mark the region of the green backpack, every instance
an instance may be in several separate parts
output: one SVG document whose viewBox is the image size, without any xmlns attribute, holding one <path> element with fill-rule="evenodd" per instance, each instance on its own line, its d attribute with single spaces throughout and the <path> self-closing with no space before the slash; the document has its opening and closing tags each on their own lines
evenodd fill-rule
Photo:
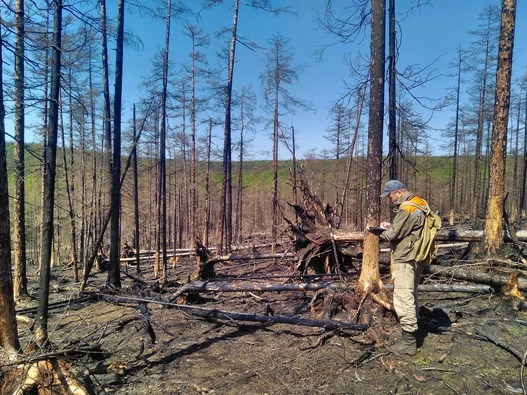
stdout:
<svg viewBox="0 0 527 395">
<path fill-rule="evenodd" d="M 441 229 L 442 225 L 442 221 L 440 216 L 432 212 L 427 202 L 423 200 L 425 202 L 424 206 L 411 201 L 406 201 L 401 204 L 401 209 L 405 206 L 412 206 L 422 211 L 425 215 L 425 220 L 420 239 L 415 242 L 413 247 L 416 263 L 421 264 L 429 264 L 432 260 L 437 250 L 434 242 L 437 231 Z"/>
</svg>

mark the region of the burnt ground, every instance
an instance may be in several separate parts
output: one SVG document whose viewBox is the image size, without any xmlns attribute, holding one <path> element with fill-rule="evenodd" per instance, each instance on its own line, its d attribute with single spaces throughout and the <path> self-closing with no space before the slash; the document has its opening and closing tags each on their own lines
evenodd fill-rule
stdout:
<svg viewBox="0 0 527 395">
<path fill-rule="evenodd" d="M 66 359 L 71 361 L 78 376 L 86 380 L 95 394 L 426 394 L 522 394 L 521 358 L 527 350 L 527 317 L 517 300 L 504 298 L 496 293 L 475 294 L 444 292 L 420 293 L 421 302 L 431 314 L 424 345 L 414 357 L 397 357 L 388 350 L 389 343 L 400 336 L 396 319 L 387 313 L 383 326 L 389 340 L 373 344 L 365 333 L 346 331 L 329 331 L 319 328 L 281 324 L 255 323 L 230 320 L 206 320 L 160 304 L 148 303 L 149 315 L 156 338 L 154 345 L 143 328 L 137 303 L 111 303 L 101 300 L 77 302 L 51 309 L 49 327 L 52 351 L 61 355 L 68 349 Z M 203 293 L 196 301 L 199 307 L 257 314 L 289 315 L 313 318 L 309 307 L 314 292 Z M 297 281 L 277 276 L 296 274 L 291 263 L 263 261 L 248 265 L 217 263 L 218 278 L 236 283 L 234 276 L 267 277 L 249 280 L 253 282 L 279 283 Z M 71 268 L 53 268 L 51 303 L 77 298 L 78 285 L 71 282 Z M 169 271 L 169 280 L 183 282 L 194 269 L 194 262 L 188 259 Z M 98 272 L 90 280 L 87 293 L 100 292 L 107 274 Z M 20 314 L 34 318 L 34 311 L 20 310 L 37 304 L 36 298 L 18 302 Z M 18 323 L 22 343 L 27 346 L 33 337 L 27 325 Z M 123 274 L 123 295 L 134 296 L 131 287 L 133 280 Z M 159 296 L 167 301 L 176 288 L 172 287 L 159 294 L 150 291 L 149 297 Z M 38 295 L 38 276 L 32 275 L 29 280 L 33 297 Z M 152 284 L 152 272 L 143 267 L 143 279 Z M 336 318 L 350 319 L 345 310 Z M 357 276 L 350 276 L 347 281 L 353 283 Z M 425 282 L 438 281 L 434 279 L 424 277 Z M 135 266 L 127 269 L 135 275 Z"/>
</svg>

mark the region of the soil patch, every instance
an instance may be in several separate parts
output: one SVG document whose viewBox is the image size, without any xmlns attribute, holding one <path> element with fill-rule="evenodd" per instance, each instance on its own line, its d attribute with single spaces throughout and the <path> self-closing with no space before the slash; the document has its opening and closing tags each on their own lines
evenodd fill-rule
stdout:
<svg viewBox="0 0 527 395">
<path fill-rule="evenodd" d="M 429 320 L 423 346 L 414 357 L 402 358 L 391 354 L 386 346 L 401 335 L 395 317 L 384 330 L 392 337 L 382 344 L 373 345 L 366 334 L 341 330 L 330 332 L 320 328 L 279 324 L 264 324 L 197 318 L 177 309 L 148 302 L 149 318 L 155 333 L 155 344 L 145 330 L 137 303 L 119 304 L 93 300 L 62 306 L 52 310 L 49 325 L 50 339 L 56 352 L 97 345 L 96 351 L 70 357 L 78 375 L 88 381 L 95 394 L 377 394 L 507 394 L 522 393 L 521 361 L 510 350 L 515 350 L 522 355 L 526 352 L 527 319 L 519 304 L 496 294 L 429 293 L 419 295 Z M 202 294 L 194 300 L 200 307 L 257 314 L 271 314 L 314 318 L 309 308 L 314 292 L 298 292 L 216 293 Z M 295 274 L 292 263 L 253 262 L 245 265 L 223 263 L 217 265 L 218 280 L 245 281 L 243 277 L 252 276 L 251 282 L 280 283 L 297 280 L 281 276 Z M 70 283 L 69 268 L 54 268 L 52 303 L 77 298 L 78 284 Z M 185 281 L 194 268 L 194 263 L 188 259 L 169 271 L 169 279 Z M 104 284 L 107 273 L 96 273 L 89 281 L 88 293 L 98 292 Z M 33 312 L 21 309 L 36 306 L 35 298 L 19 302 L 17 309 L 24 315 L 32 317 Z M 30 329 L 19 323 L 22 343 L 27 346 L 32 340 Z M 123 293 L 130 297 L 133 280 L 123 274 Z M 38 276 L 29 279 L 32 295 L 38 295 Z M 166 299 L 178 288 L 166 288 L 160 296 Z M 143 267 L 143 281 L 152 282 L 150 271 Z M 350 319 L 343 310 L 337 319 Z M 344 280 L 353 283 L 353 274 Z M 488 339 L 499 339 L 500 346 Z M 129 267 L 130 273 L 135 273 L 135 267 Z"/>
</svg>

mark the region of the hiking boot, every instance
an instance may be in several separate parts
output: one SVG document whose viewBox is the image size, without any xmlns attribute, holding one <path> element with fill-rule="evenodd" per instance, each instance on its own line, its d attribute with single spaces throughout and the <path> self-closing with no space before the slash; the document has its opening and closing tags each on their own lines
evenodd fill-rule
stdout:
<svg viewBox="0 0 527 395">
<path fill-rule="evenodd" d="M 417 351 L 417 345 L 415 332 L 407 332 L 403 330 L 401 339 L 396 343 L 389 348 L 393 353 L 400 356 L 405 355 L 415 355 Z"/>
</svg>

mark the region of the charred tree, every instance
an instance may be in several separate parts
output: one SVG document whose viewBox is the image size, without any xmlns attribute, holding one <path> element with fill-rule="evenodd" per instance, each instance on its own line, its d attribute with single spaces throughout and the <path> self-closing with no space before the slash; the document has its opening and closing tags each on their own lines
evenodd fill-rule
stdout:
<svg viewBox="0 0 527 395">
<path fill-rule="evenodd" d="M 492 140 L 492 147 L 490 173 L 490 188 L 487 209 L 487 218 L 485 222 L 485 248 L 488 253 L 494 254 L 503 243 L 503 223 L 505 188 L 505 175 L 506 141 L 509 110 L 512 66 L 516 11 L 516 0 L 503 0 L 502 5 L 498 64 L 496 76 L 496 92 L 494 114 L 494 132 Z"/>
<path fill-rule="evenodd" d="M 26 252 L 25 199 L 25 160 L 24 156 L 25 132 L 25 104 L 24 81 L 24 45 L 25 23 L 24 0 L 17 0 L 15 12 L 16 39 L 15 48 L 15 72 L 14 76 L 15 92 L 15 138 L 14 145 L 15 179 L 14 218 L 14 289 L 15 297 L 19 297 L 27 294 L 27 287 L 26 266 L 27 256 Z"/>
<path fill-rule="evenodd" d="M 41 266 L 39 286 L 39 295 L 37 317 L 35 324 L 36 340 L 39 345 L 44 345 L 48 339 L 47 323 L 48 319 L 49 287 L 51 267 L 54 226 L 54 208 L 55 192 L 56 158 L 59 111 L 60 85 L 62 39 L 62 0 L 54 0 L 54 23 L 51 72 L 51 88 L 49 102 L 49 120 L 45 150 L 44 187 L 44 196 L 41 255 Z"/>
<path fill-rule="evenodd" d="M 368 136 L 366 199 L 368 206 L 366 221 L 367 225 L 378 226 L 380 222 L 380 203 L 379 192 L 381 188 L 382 153 L 384 107 L 385 33 L 385 0 L 372 0 L 371 32 L 370 85 L 370 102 L 369 111 Z M 367 231 L 364 238 L 364 251 L 359 286 L 365 291 L 375 291 L 382 287 L 379 270 L 379 240 L 377 236 Z"/>
<path fill-rule="evenodd" d="M 20 348 L 17 331 L 17 324 L 16 320 L 11 267 L 11 244 L 10 225 L 9 204 L 8 181 L 6 154 L 5 131 L 5 116 L 4 97 L 3 90 L 4 86 L 3 81 L 3 35 L 0 33 L 0 345 L 8 354 L 10 359 L 14 359 Z M 0 14 L 0 28 L 3 26 Z"/>
<path fill-rule="evenodd" d="M 117 19 L 117 33 L 115 82 L 114 105 L 114 127 L 113 142 L 111 196 L 111 219 L 110 242 L 110 257 L 107 281 L 107 285 L 118 288 L 121 288 L 120 271 L 120 194 L 121 156 L 121 122 L 123 66 L 124 26 L 124 12 L 125 0 L 118 0 Z"/>
</svg>

